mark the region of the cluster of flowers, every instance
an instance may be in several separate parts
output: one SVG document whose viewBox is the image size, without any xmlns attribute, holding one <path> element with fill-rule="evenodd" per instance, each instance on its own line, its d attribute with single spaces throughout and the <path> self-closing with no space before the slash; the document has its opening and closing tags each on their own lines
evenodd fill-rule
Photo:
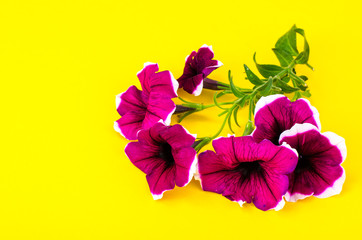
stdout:
<svg viewBox="0 0 362 240">
<path fill-rule="evenodd" d="M 252 202 L 260 210 L 281 209 L 286 201 L 294 202 L 312 195 L 323 198 L 340 193 L 345 179 L 345 174 L 341 164 L 346 157 L 346 146 L 343 138 L 331 132 L 321 133 L 321 126 L 318 112 L 307 100 L 302 98 L 292 102 L 285 95 L 277 94 L 261 97 L 255 106 L 255 129 L 250 135 L 221 137 L 214 139 L 212 144 L 215 151 L 208 150 L 198 154 L 195 148 L 199 142 L 194 134 L 190 134 L 184 127 L 178 124 L 170 126 L 171 118 L 177 108 L 172 99 L 177 97 L 177 89 L 182 88 L 190 94 L 200 95 L 203 88 L 216 89 L 217 82 L 206 78 L 210 73 L 222 65 L 221 61 L 213 60 L 214 54 L 211 47 L 204 45 L 197 52 L 193 52 L 187 57 L 183 75 L 177 81 L 169 71 L 160 72 L 157 64 L 147 63 L 137 75 L 142 87 L 142 91 L 133 86 L 116 97 L 117 111 L 122 117 L 114 123 L 114 129 L 128 140 L 139 140 L 128 143 L 125 149 L 126 155 L 135 166 L 145 173 L 149 187 L 154 199 L 161 199 L 164 192 L 172 189 L 176 186 L 182 187 L 188 184 L 194 176 L 201 184 L 203 190 L 217 193 L 241 205 Z"/>
</svg>

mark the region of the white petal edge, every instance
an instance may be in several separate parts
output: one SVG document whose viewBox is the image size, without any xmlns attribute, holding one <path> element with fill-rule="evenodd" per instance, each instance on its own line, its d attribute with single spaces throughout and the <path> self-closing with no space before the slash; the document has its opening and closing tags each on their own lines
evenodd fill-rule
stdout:
<svg viewBox="0 0 362 240">
<path fill-rule="evenodd" d="M 200 83 L 192 93 L 194 96 L 199 96 L 201 94 L 203 87 L 203 81 L 200 82 Z"/>
<path fill-rule="evenodd" d="M 174 78 L 173 74 L 169 71 L 168 71 L 170 75 L 172 87 L 173 87 L 174 92 L 177 98 L 178 95 L 177 92 L 179 88 L 179 84 L 177 80 Z"/>
<path fill-rule="evenodd" d="M 345 140 L 344 138 L 332 132 L 326 132 L 321 135 L 325 136 L 329 140 L 330 144 L 336 146 L 339 150 L 341 154 L 342 158 L 342 163 L 344 162 L 347 156 L 347 149 L 346 145 Z"/>
<path fill-rule="evenodd" d="M 209 46 L 205 44 L 204 44 L 199 48 L 209 48 L 209 50 L 213 53 L 214 53 L 213 50 L 213 49 L 211 45 Z"/>
<path fill-rule="evenodd" d="M 280 145 L 283 146 L 291 150 L 295 153 L 298 158 L 299 156 L 299 155 L 296 149 L 292 148 L 290 145 L 285 142 L 284 142 Z"/>
<path fill-rule="evenodd" d="M 340 194 L 341 191 L 346 178 L 345 170 L 342 167 L 343 171 L 343 172 L 340 178 L 337 179 L 332 186 L 327 188 L 325 191 L 318 195 L 314 195 L 315 197 L 322 198 L 327 198 L 336 195 Z"/>
<path fill-rule="evenodd" d="M 116 96 L 116 108 L 117 110 L 120 105 L 122 101 L 121 96 L 126 92 L 123 92 L 117 95 Z"/>
<path fill-rule="evenodd" d="M 273 210 L 278 211 L 282 209 L 285 205 L 285 201 L 283 197 L 282 197 L 281 201 L 275 206 L 277 207 L 272 208 Z"/>
<path fill-rule="evenodd" d="M 309 123 L 305 123 L 301 124 L 297 123 L 292 128 L 281 133 L 280 137 L 279 138 L 279 143 L 281 143 L 283 139 L 283 138 L 288 137 L 294 136 L 298 134 L 306 132 L 311 130 L 315 130 L 319 132 L 319 129 L 315 126 L 314 125 Z"/>
<path fill-rule="evenodd" d="M 265 106 L 270 104 L 276 100 L 283 97 L 287 98 L 287 97 L 281 94 L 276 94 L 274 95 L 267 96 L 265 97 L 261 97 L 259 100 L 256 104 L 255 108 L 255 112 L 254 116 L 256 116 L 257 112 L 262 108 Z"/>
<path fill-rule="evenodd" d="M 176 109 L 176 104 L 174 108 L 169 114 L 168 114 L 165 120 L 160 119 L 159 122 L 161 121 L 163 123 L 168 126 L 169 126 L 171 122 L 171 118 L 174 113 Z"/>
<path fill-rule="evenodd" d="M 321 131 L 321 124 L 319 116 L 319 113 L 317 109 L 313 106 L 311 104 L 309 100 L 304 98 L 301 98 L 296 101 L 302 101 L 306 102 L 313 113 L 313 117 L 317 124 L 318 129 Z"/>
<path fill-rule="evenodd" d="M 241 206 L 239 207 L 243 207 L 243 204 L 247 201 L 238 200 L 240 201 L 235 201 Z"/>
<path fill-rule="evenodd" d="M 137 76 L 147 67 L 150 65 L 157 65 L 157 69 L 159 69 L 159 67 L 157 63 L 150 62 L 146 62 L 145 61 L 144 66 L 141 70 L 137 72 Z"/>
<path fill-rule="evenodd" d="M 114 130 L 119 133 L 124 137 L 126 136 L 122 133 L 122 132 L 120 128 L 118 123 L 115 121 L 114 124 Z"/>
<path fill-rule="evenodd" d="M 299 193 L 295 193 L 291 195 L 288 191 L 285 195 L 285 200 L 288 202 L 296 202 L 297 200 L 301 200 L 311 196 L 314 194 L 307 195 Z"/>
</svg>

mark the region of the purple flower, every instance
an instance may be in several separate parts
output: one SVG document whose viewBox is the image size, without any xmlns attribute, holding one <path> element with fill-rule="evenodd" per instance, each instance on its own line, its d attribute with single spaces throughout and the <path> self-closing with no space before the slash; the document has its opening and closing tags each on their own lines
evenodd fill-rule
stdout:
<svg viewBox="0 0 362 240">
<path fill-rule="evenodd" d="M 154 124 L 154 126 L 147 130 L 141 130 L 138 135 L 138 142 L 131 142 L 126 146 L 125 151 L 128 157 L 134 165 L 146 174 L 146 178 L 152 195 L 155 200 L 162 198 L 164 192 L 173 189 L 175 186 L 182 187 L 188 184 L 191 180 L 196 169 L 196 151 L 191 147 L 195 140 L 195 136 L 190 134 L 180 125 L 166 126 L 161 123 Z"/>
<path fill-rule="evenodd" d="M 157 64 L 149 63 L 145 63 L 144 67 L 137 75 L 141 83 L 142 89 L 143 91 L 138 90 L 135 86 L 131 86 L 127 91 L 116 96 L 116 104 L 118 113 L 123 117 L 114 123 L 114 129 L 129 140 L 133 140 L 137 139 L 137 132 L 142 129 L 147 129 L 149 128 L 161 120 L 167 125 L 170 125 L 171 117 L 176 107 L 171 98 L 177 97 L 178 82 L 177 82 L 169 71 L 157 72 L 159 69 Z"/>
<path fill-rule="evenodd" d="M 286 144 L 282 146 L 277 146 L 267 140 L 257 143 L 251 136 L 237 137 L 232 136 L 227 138 L 220 138 L 213 141 L 213 146 L 216 152 L 210 151 L 205 151 L 199 155 L 198 171 L 203 190 L 221 194 L 230 200 L 238 202 L 241 206 L 245 202 L 249 203 L 253 202 L 256 207 L 265 211 L 273 208 L 277 210 L 281 209 L 284 205 L 283 195 L 288 191 L 289 182 L 287 174 L 293 172 L 298 160 L 298 154 Z"/>
<path fill-rule="evenodd" d="M 290 182 L 288 191 L 285 197 L 287 201 L 294 202 L 312 195 L 320 198 L 324 198 L 335 195 L 340 193 L 345 179 L 345 174 L 344 169 L 339 165 L 345 160 L 347 153 L 345 142 L 343 138 L 331 132 L 326 132 L 322 134 L 314 125 L 307 123 L 303 124 L 297 124 L 290 129 L 281 134 L 279 142 L 288 144 L 299 152 L 299 158 L 298 163 L 293 173 L 289 175 Z"/>
<path fill-rule="evenodd" d="M 283 95 L 271 95 L 266 97 L 262 97 L 257 103 L 255 109 L 255 129 L 252 135 L 257 142 L 267 139 L 271 141 L 275 144 L 278 144 L 279 137 L 282 132 L 289 129 L 297 123 L 309 123 L 314 125 L 320 129 L 321 127 L 319 118 L 319 114 L 316 108 L 310 105 L 309 101 L 306 99 L 299 99 L 292 103 L 288 98 Z"/>
<path fill-rule="evenodd" d="M 203 45 L 197 52 L 193 51 L 190 55 L 186 57 L 186 61 L 183 74 L 178 80 L 179 84 L 181 89 L 182 88 L 187 92 L 196 96 L 200 95 L 203 87 L 203 80 L 213 71 L 223 65 L 219 60 L 213 60 L 214 54 L 211 46 Z"/>
</svg>

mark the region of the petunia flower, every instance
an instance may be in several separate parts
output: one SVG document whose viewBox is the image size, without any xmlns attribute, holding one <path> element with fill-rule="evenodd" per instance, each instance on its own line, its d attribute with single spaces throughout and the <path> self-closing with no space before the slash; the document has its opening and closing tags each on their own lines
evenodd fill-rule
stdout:
<svg viewBox="0 0 362 240">
<path fill-rule="evenodd" d="M 178 80 L 179 84 L 181 89 L 182 88 L 187 92 L 196 96 L 201 94 L 204 83 L 205 78 L 213 71 L 223 65 L 219 60 L 213 60 L 214 54 L 211 46 L 203 45 L 197 52 L 193 51 L 190 55 L 186 57 L 186 61 L 183 74 Z M 205 80 L 208 81 L 208 85 L 217 84 L 218 82 L 211 80 Z"/>
<path fill-rule="evenodd" d="M 180 125 L 166 126 L 161 123 L 157 123 L 149 129 L 140 131 L 138 135 L 138 142 L 131 142 L 126 146 L 125 151 L 128 157 L 134 165 L 146 174 L 146 178 L 152 195 L 155 200 L 162 198 L 164 192 L 173 189 L 175 186 L 182 187 L 188 184 L 191 180 L 196 169 L 197 160 L 196 156 L 196 152 L 192 146 L 195 141 L 195 136 L 190 134 Z"/>
<path fill-rule="evenodd" d="M 287 174 L 291 173 L 296 166 L 298 159 L 297 153 L 286 144 L 282 146 L 277 146 L 268 140 L 257 143 L 251 136 L 237 137 L 232 136 L 227 138 L 223 137 L 213 141 L 213 145 L 215 152 L 209 150 L 199 154 L 198 168 L 199 176 L 203 190 L 218 193 L 232 201 L 238 202 L 242 206 L 245 202 L 249 203 L 253 202 L 256 207 L 264 211 L 271 209 L 280 210 L 284 205 L 283 195 L 288 191 L 289 182 Z"/>
<path fill-rule="evenodd" d="M 145 63 L 144 67 L 137 75 L 141 83 L 142 91 L 138 90 L 135 86 L 131 86 L 127 91 L 116 96 L 116 103 L 117 111 L 122 117 L 114 123 L 115 130 L 129 140 L 133 140 L 137 139 L 137 133 L 139 130 L 149 128 L 161 120 L 167 125 L 170 125 L 171 117 L 176 107 L 174 103 L 171 99 L 177 97 L 178 83 L 170 72 L 168 71 L 157 72 L 159 69 L 157 64 L 149 63 Z"/>
<path fill-rule="evenodd" d="M 345 179 L 345 173 L 343 167 L 340 166 L 345 159 L 347 154 L 346 144 L 344 139 L 334 133 L 330 132 L 321 133 L 314 125 L 307 123 L 302 124 L 297 124 L 290 129 L 282 133 L 280 137 L 279 143 L 286 143 L 297 150 L 299 154 L 299 160 L 294 172 L 289 175 L 290 182 L 288 191 L 285 197 L 287 201 L 294 202 L 312 195 L 320 198 L 324 198 L 335 195 L 340 193 Z"/>
<path fill-rule="evenodd" d="M 275 144 L 278 144 L 279 137 L 282 132 L 289 129 L 297 123 L 309 123 L 314 125 L 321 130 L 321 126 L 317 109 L 311 105 L 307 99 L 299 99 L 292 103 L 286 96 L 277 94 L 278 95 L 272 95 L 260 98 L 255 107 L 255 129 L 252 135 L 257 142 L 267 139 L 271 141 Z"/>
</svg>

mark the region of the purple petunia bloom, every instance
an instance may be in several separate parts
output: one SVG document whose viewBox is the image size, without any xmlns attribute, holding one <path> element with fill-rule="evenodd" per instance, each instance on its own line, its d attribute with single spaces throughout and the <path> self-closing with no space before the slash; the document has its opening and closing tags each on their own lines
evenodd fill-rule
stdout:
<svg viewBox="0 0 362 240">
<path fill-rule="evenodd" d="M 177 97 L 178 82 L 174 78 L 170 71 L 157 72 L 159 69 L 157 64 L 149 63 L 145 63 L 144 67 L 137 75 L 140 81 L 142 87 L 142 91 L 138 90 L 135 86 L 131 86 L 127 91 L 116 96 L 116 101 L 117 111 L 122 117 L 114 123 L 114 129 L 129 140 L 133 140 L 137 139 L 137 132 L 142 129 L 146 129 L 152 127 L 153 125 L 161 120 L 167 125 L 169 125 L 171 120 L 171 116 L 175 110 L 176 106 L 171 99 Z"/>
<path fill-rule="evenodd" d="M 146 178 L 152 195 L 155 200 L 162 198 L 164 192 L 173 189 L 175 186 L 182 187 L 188 184 L 191 180 L 196 169 L 197 158 L 196 157 L 196 152 L 192 146 L 195 141 L 195 136 L 190 134 L 180 125 L 166 126 L 161 123 L 154 124 L 154 126 L 147 130 L 141 130 L 138 135 L 138 142 L 131 142 L 126 146 L 125 151 L 128 157 L 134 165 L 146 174 Z"/>
<path fill-rule="evenodd" d="M 211 46 L 203 45 L 197 52 L 193 51 L 190 55 L 186 57 L 186 61 L 183 74 L 178 80 L 179 84 L 181 89 L 182 88 L 187 92 L 196 96 L 200 95 L 203 87 L 203 82 L 206 77 L 213 71 L 223 65 L 219 60 L 213 60 L 214 54 Z"/>
<path fill-rule="evenodd" d="M 307 99 L 299 99 L 292 103 L 286 96 L 277 94 L 278 95 L 272 95 L 260 98 L 255 107 L 255 129 L 252 135 L 257 142 L 267 139 L 271 141 L 275 144 L 278 144 L 279 137 L 282 132 L 289 129 L 297 123 L 310 123 L 321 129 L 321 126 L 317 109 L 311 105 Z"/>
<path fill-rule="evenodd" d="M 324 198 L 335 195 L 340 193 L 345 179 L 345 174 L 344 169 L 339 165 L 345 160 L 347 153 L 345 142 L 343 138 L 331 132 L 321 133 L 314 125 L 307 123 L 302 124 L 297 124 L 290 129 L 281 134 L 279 142 L 288 144 L 299 152 L 299 160 L 294 172 L 288 176 L 290 181 L 288 192 L 285 197 L 287 201 L 294 202 L 312 195 L 320 198 Z"/>
<path fill-rule="evenodd" d="M 298 159 L 297 153 L 286 144 L 282 146 L 277 146 L 268 140 L 257 143 L 251 136 L 237 137 L 232 136 L 227 138 L 223 137 L 213 141 L 213 146 L 216 152 L 210 151 L 205 151 L 199 155 L 198 170 L 201 183 L 203 190 L 221 194 L 230 200 L 238 202 L 241 206 L 245 202 L 249 203 L 253 202 L 256 207 L 264 211 L 271 209 L 280 210 L 284 205 L 283 196 L 288 189 L 289 184 L 288 175 L 295 169 Z"/>
</svg>

